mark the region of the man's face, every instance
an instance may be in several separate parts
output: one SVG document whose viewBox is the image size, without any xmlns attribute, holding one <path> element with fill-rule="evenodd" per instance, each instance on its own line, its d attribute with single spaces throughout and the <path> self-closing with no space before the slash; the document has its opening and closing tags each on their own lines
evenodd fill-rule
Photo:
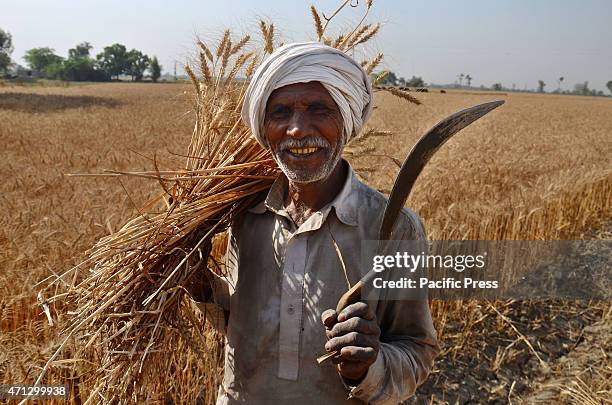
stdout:
<svg viewBox="0 0 612 405">
<path fill-rule="evenodd" d="M 320 82 L 297 83 L 274 90 L 267 103 L 264 125 L 265 134 L 275 160 L 290 181 L 298 183 L 312 183 L 327 178 L 340 160 L 345 141 L 343 134 L 343 120 L 339 109 L 330 95 Z"/>
</svg>

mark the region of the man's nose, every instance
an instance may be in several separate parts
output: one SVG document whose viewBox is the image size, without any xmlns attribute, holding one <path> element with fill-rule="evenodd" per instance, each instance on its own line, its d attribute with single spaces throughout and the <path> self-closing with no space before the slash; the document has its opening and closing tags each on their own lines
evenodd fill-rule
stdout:
<svg viewBox="0 0 612 405">
<path fill-rule="evenodd" d="M 295 111 L 292 115 L 287 128 L 287 135 L 298 139 L 306 137 L 310 135 L 311 129 L 311 124 L 308 119 L 304 113 L 300 111 Z"/>
</svg>

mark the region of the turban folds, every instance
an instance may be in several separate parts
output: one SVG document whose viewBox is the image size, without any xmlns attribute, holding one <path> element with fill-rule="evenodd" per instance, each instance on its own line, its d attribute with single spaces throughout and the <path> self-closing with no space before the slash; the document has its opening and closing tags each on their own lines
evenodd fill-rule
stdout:
<svg viewBox="0 0 612 405">
<path fill-rule="evenodd" d="M 341 51 L 318 42 L 302 42 L 287 44 L 277 49 L 262 62 L 255 72 L 246 92 L 242 112 L 242 118 L 262 146 L 268 146 L 263 129 L 267 101 L 274 90 L 292 84 L 318 81 L 324 86 L 339 108 L 343 119 L 344 137 L 347 141 L 360 132 L 372 111 L 372 88 L 368 75 L 356 61 Z"/>
</svg>

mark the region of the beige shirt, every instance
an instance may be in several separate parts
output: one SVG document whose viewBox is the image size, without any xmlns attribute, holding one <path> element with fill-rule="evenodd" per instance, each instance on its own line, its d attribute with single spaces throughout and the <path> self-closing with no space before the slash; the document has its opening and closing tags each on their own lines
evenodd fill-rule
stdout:
<svg viewBox="0 0 612 405">
<path fill-rule="evenodd" d="M 227 277 L 216 279 L 215 304 L 199 304 L 200 308 L 216 319 L 222 319 L 220 308 L 229 312 L 228 326 L 218 325 L 226 333 L 225 373 L 217 404 L 339 404 L 350 403 L 397 404 L 410 397 L 427 376 L 438 349 L 436 337 L 427 301 L 368 301 L 374 310 L 382 332 L 379 355 L 360 384 L 355 387 L 347 386 L 332 363 L 317 364 L 316 357 L 324 352 L 326 337 L 320 314 L 327 309 L 335 308 L 339 298 L 348 289 L 347 276 L 352 286 L 360 279 L 360 252 L 362 240 L 376 240 L 387 198 L 357 179 L 351 168 L 345 183 L 335 199 L 297 228 L 283 207 L 287 181 L 283 175 L 275 182 L 266 199 L 251 209 L 232 228 L 227 257 Z M 412 211 L 404 208 L 397 221 L 393 239 L 408 240 L 425 240 L 425 234 L 421 221 Z M 333 239 L 339 248 L 347 271 L 345 276 Z"/>
</svg>

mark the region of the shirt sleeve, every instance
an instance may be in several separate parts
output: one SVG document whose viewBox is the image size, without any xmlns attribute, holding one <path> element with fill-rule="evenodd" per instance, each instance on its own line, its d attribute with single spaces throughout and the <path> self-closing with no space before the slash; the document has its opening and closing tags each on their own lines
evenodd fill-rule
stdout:
<svg viewBox="0 0 612 405">
<path fill-rule="evenodd" d="M 225 334 L 230 306 L 230 298 L 233 288 L 234 283 L 232 281 L 237 273 L 237 256 L 236 241 L 230 229 L 228 232 L 228 241 L 226 253 L 224 257 L 225 272 L 226 276 L 220 276 L 211 271 L 206 272 L 212 287 L 212 294 L 203 301 L 197 301 L 192 298 L 193 304 L 201 311 L 205 314 L 207 321 L 219 332 Z"/>
<path fill-rule="evenodd" d="M 378 356 L 359 385 L 350 388 L 349 397 L 357 398 L 371 404 L 397 404 L 406 400 L 414 394 L 418 386 L 422 384 L 430 373 L 434 358 L 440 351 L 427 299 L 412 301 L 378 300 L 376 314 L 381 330 L 381 342 Z M 419 218 L 412 211 L 404 210 L 404 219 L 409 219 L 403 226 L 403 232 L 399 232 L 401 240 L 426 240 L 424 228 Z"/>
</svg>

